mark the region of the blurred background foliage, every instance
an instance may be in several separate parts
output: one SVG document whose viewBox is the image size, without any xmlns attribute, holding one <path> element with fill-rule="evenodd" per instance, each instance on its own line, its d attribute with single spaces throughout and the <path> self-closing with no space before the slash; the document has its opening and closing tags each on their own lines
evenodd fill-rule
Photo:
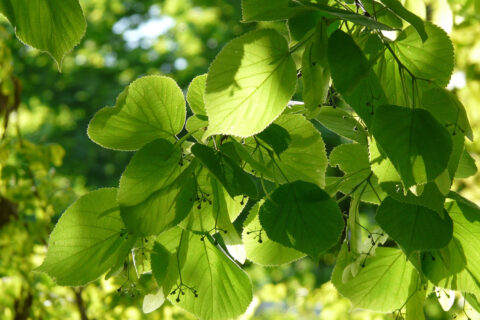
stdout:
<svg viewBox="0 0 480 320">
<path fill-rule="evenodd" d="M 57 287 L 46 275 L 31 272 L 43 259 L 49 234 L 61 214 L 72 201 L 89 190 L 115 185 L 131 154 L 103 149 L 89 140 L 86 134 L 88 122 L 99 108 L 114 104 L 116 97 L 128 83 L 143 75 L 160 73 L 173 77 L 184 90 L 193 77 L 207 71 L 210 63 L 227 41 L 259 25 L 241 23 L 240 0 L 81 0 L 88 24 L 87 32 L 81 43 L 64 60 L 61 74 L 50 57 L 20 43 L 14 36 L 14 30 L 0 17 L 0 308 L 0 319 L 188 319 L 192 317 L 167 303 L 159 310 L 147 315 L 141 313 L 143 296 L 152 280 L 143 276 L 134 287 L 128 280 L 130 274 L 109 281 L 99 280 L 82 288 Z M 246 265 L 255 287 L 255 297 L 243 319 L 396 319 L 399 315 L 383 315 L 360 311 L 350 312 L 350 303 L 340 296 L 328 281 L 335 259 L 334 254 L 327 254 L 318 267 L 307 258 L 287 266 L 268 268 Z M 457 94 L 465 105 L 477 139 L 466 147 L 478 161 L 480 153 L 480 24 L 480 0 L 405 0 L 405 5 L 415 13 L 439 25 L 449 33 L 456 49 L 456 67 L 449 88 Z M 437 300 L 432 295 L 425 308 L 428 319 L 480 319 L 459 296 L 450 312 L 443 312 Z M 480 174 L 457 182 L 456 188 L 468 198 L 480 204 Z M 339 137 L 324 130 L 323 134 L 329 149 L 340 142 Z M 284 23 L 270 23 L 270 27 L 286 32 Z"/>
</svg>

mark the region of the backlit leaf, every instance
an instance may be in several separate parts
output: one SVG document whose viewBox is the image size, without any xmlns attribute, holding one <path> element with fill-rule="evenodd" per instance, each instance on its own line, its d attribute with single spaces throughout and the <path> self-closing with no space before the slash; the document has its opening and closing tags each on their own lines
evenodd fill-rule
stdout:
<svg viewBox="0 0 480 320">
<path fill-rule="evenodd" d="M 78 199 L 65 211 L 55 227 L 50 237 L 49 246 L 45 260 L 36 270 L 47 273 L 60 285 L 77 286 L 84 285 L 95 280 L 124 260 L 135 242 L 135 237 L 128 234 L 120 217 L 119 209 L 116 201 L 117 189 L 109 188 L 95 190 Z"/>
<path fill-rule="evenodd" d="M 182 91 L 172 78 L 160 76 L 146 76 L 131 83 L 119 96 L 115 107 L 106 107 L 97 112 L 91 121 L 88 128 L 88 135 L 93 141 L 106 148 L 121 150 L 137 150 L 152 140 L 163 138 L 171 141 L 175 141 L 175 135 L 181 131 L 184 125 L 186 113 L 185 102 Z"/>
<path fill-rule="evenodd" d="M 225 46 L 213 62 L 210 67 L 207 79 L 206 93 L 204 98 L 209 122 L 208 135 L 225 134 L 243 137 L 251 136 L 263 130 L 281 114 L 294 92 L 296 81 L 296 68 L 293 60 L 289 53 L 287 42 L 278 32 L 268 29 L 253 31 L 233 40 Z"/>
</svg>

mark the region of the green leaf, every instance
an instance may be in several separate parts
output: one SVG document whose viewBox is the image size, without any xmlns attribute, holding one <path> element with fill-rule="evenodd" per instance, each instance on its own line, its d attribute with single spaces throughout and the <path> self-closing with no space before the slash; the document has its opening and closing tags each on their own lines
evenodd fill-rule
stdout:
<svg viewBox="0 0 480 320">
<path fill-rule="evenodd" d="M 409 293 L 409 297 L 405 307 L 406 309 L 406 320 L 425 320 L 425 316 L 424 307 L 427 294 L 427 290 L 426 286 L 422 285 L 420 281 L 419 275 L 416 273 L 412 273 L 412 278 L 410 282 Z"/>
<path fill-rule="evenodd" d="M 204 98 L 209 122 L 208 135 L 223 134 L 244 137 L 251 136 L 263 130 L 283 112 L 294 92 L 297 78 L 295 64 L 290 54 L 286 40 L 278 32 L 268 29 L 263 29 L 250 32 L 233 40 L 225 46 L 213 62 L 210 67 L 207 79 L 206 93 Z"/>
<path fill-rule="evenodd" d="M 260 209 L 259 214 L 259 218 L 262 226 L 265 230 L 267 235 L 270 239 L 288 247 L 292 248 L 310 255 L 316 262 L 320 254 L 324 252 L 338 242 L 344 226 L 343 218 L 340 209 L 334 200 L 329 197 L 327 193 L 314 184 L 301 181 L 295 181 L 295 182 L 283 185 L 277 188 L 267 199 Z"/>
<path fill-rule="evenodd" d="M 192 133 L 192 136 L 199 142 L 201 142 L 205 132 L 208 126 L 208 119 L 206 116 L 202 115 L 194 115 L 188 118 L 186 123 L 185 128 L 188 132 Z"/>
<path fill-rule="evenodd" d="M 240 244 L 240 238 L 232 224 L 244 208 L 246 201 L 243 196 L 239 196 L 232 198 L 224 188 L 220 184 L 215 177 L 211 174 L 207 168 L 203 167 L 196 176 L 197 194 L 198 198 L 188 218 L 181 223 L 181 227 L 197 233 L 205 234 L 218 231 L 229 245 L 235 245 Z"/>
<path fill-rule="evenodd" d="M 361 268 L 356 276 L 344 282 L 342 276 L 344 269 L 353 261 L 348 251 L 348 246 L 344 244 L 339 254 L 332 276 L 332 282 L 340 293 L 351 301 L 354 308 L 358 308 L 382 312 L 392 312 L 402 307 L 409 297 L 409 287 L 412 276 L 416 271 L 412 264 L 406 260 L 405 256 L 400 249 L 381 247 L 377 248 L 374 256 L 366 258 L 365 267 Z"/>
<path fill-rule="evenodd" d="M 118 194 L 118 201 L 121 206 L 131 206 L 142 202 L 154 192 L 159 190 L 171 184 L 180 175 L 183 166 L 180 165 L 182 158 L 182 151 L 179 147 L 164 139 L 160 139 L 151 142 L 138 151 L 132 158 L 121 177 Z"/>
<path fill-rule="evenodd" d="M 248 195 L 249 197 L 256 198 L 257 194 L 257 189 L 251 176 L 240 168 L 235 161 L 222 153 L 204 145 L 196 143 L 191 149 L 192 153 L 198 158 L 203 165 L 207 167 L 212 174 L 221 182 L 231 196 L 234 197 L 238 195 Z"/>
<path fill-rule="evenodd" d="M 425 255 L 422 265 L 424 272 L 428 279 L 437 286 L 448 289 L 461 291 L 480 295 L 480 253 L 478 249 L 480 245 L 480 240 L 478 236 L 480 233 L 480 208 L 471 202 L 454 193 L 450 193 L 449 196 L 452 200 L 445 203 L 445 208 L 453 221 L 453 238 L 450 242 L 447 248 L 440 251 Z"/>
<path fill-rule="evenodd" d="M 413 251 L 439 249 L 444 247 L 448 244 L 452 237 L 453 229 L 453 222 L 447 214 L 442 219 L 436 212 L 421 206 L 418 206 L 397 201 L 390 197 L 386 197 L 379 207 L 375 218 L 381 228 L 402 247 L 408 257 Z"/>
<path fill-rule="evenodd" d="M 372 128 L 372 132 L 377 142 L 394 165 L 401 177 L 406 188 L 410 187 L 417 184 L 423 184 L 433 180 L 438 176 L 447 168 L 452 149 L 452 142 L 451 137 L 446 129 L 437 122 L 430 113 L 422 109 L 411 109 L 390 105 L 378 107 L 374 120 Z"/>
<path fill-rule="evenodd" d="M 260 171 L 261 168 L 255 169 L 264 174 L 264 177 L 280 183 L 287 183 L 290 181 L 301 180 L 314 183 L 320 186 L 325 186 L 325 173 L 328 163 L 326 155 L 325 145 L 320 133 L 316 130 L 312 124 L 301 115 L 283 115 L 274 123 L 287 131 L 291 140 L 287 149 L 277 157 L 261 148 L 256 148 L 257 145 L 254 139 L 246 139 L 245 143 L 254 159 L 264 167 L 268 168 L 272 175 L 268 175 L 266 171 Z"/>
<path fill-rule="evenodd" d="M 422 41 L 426 41 L 428 37 L 427 33 L 426 33 L 424 24 L 423 20 L 411 12 L 406 9 L 398 0 L 381 0 L 381 2 L 394 12 L 400 17 L 411 24 L 415 29 L 422 40 Z"/>
<path fill-rule="evenodd" d="M 161 287 L 165 297 L 168 297 L 176 283 L 179 276 L 179 266 L 183 265 L 185 261 L 188 248 L 188 244 L 183 239 L 183 229 L 178 227 L 174 227 L 157 236 L 154 245 L 158 243 L 157 247 L 158 251 L 152 251 L 151 258 L 152 274 L 156 281 L 159 287 Z M 168 263 L 164 261 L 169 254 Z"/>
<path fill-rule="evenodd" d="M 322 106 L 319 113 L 314 117 L 325 127 L 338 135 L 346 138 L 363 144 L 367 144 L 367 133 L 362 125 L 357 121 L 353 115 L 341 109 L 328 106 Z"/>
<path fill-rule="evenodd" d="M 460 159 L 459 164 L 457 170 L 455 174 L 455 178 L 461 178 L 459 179 L 467 178 L 476 174 L 477 170 L 477 167 L 475 163 L 475 159 L 473 159 L 471 155 L 465 150 L 464 150 Z"/>
<path fill-rule="evenodd" d="M 401 179 L 398 173 L 393 164 L 387 157 L 384 152 L 380 149 L 376 140 L 372 137 L 369 142 L 369 151 L 371 167 L 372 171 L 378 179 L 378 182 L 381 184 L 385 182 L 401 182 Z"/>
<path fill-rule="evenodd" d="M 465 299 L 470 305 L 474 310 L 480 313 L 480 303 L 477 299 L 475 295 L 467 293 L 462 293 L 462 295 Z"/>
<path fill-rule="evenodd" d="M 192 112 L 197 115 L 206 115 L 204 99 L 204 95 L 206 86 L 207 74 L 203 74 L 194 78 L 190 84 L 188 89 L 186 98 Z"/>
<path fill-rule="evenodd" d="M 290 0 L 242 0 L 242 16 L 244 22 L 265 21 L 285 20 L 290 18 L 306 10 L 305 9 L 297 6 L 290 6 Z"/>
<path fill-rule="evenodd" d="M 302 41 L 312 36 L 312 32 L 320 21 L 326 15 L 316 10 L 306 10 L 288 19 L 287 24 L 290 42 L 295 43 Z M 334 28 L 338 28 L 337 24 Z"/>
<path fill-rule="evenodd" d="M 370 63 L 350 35 L 347 34 L 340 30 L 337 30 L 330 36 L 328 44 L 328 59 L 332 78 L 335 89 L 340 93 L 345 100 L 364 121 L 367 126 L 369 127 L 378 106 L 385 104 L 388 101 L 377 77 L 373 71 Z"/>
<path fill-rule="evenodd" d="M 368 159 L 368 149 L 366 145 L 360 144 L 341 144 L 333 149 L 330 154 L 329 160 L 332 167 L 337 165 L 343 172 L 348 173 L 354 172 L 371 167 Z"/>
<path fill-rule="evenodd" d="M 375 19 L 380 22 L 399 30 L 401 30 L 403 26 L 403 22 L 394 12 L 387 8 L 379 2 L 371 1 L 373 2 L 366 1 L 362 1 L 363 5 L 367 11 L 371 15 L 375 15 Z"/>
<path fill-rule="evenodd" d="M 380 187 L 386 192 L 394 199 L 398 201 L 410 204 L 423 206 L 437 212 L 441 218 L 444 214 L 444 208 L 445 196 L 440 192 L 438 188 L 434 182 L 432 182 L 425 184 L 421 195 L 417 195 L 413 194 L 410 190 L 404 190 L 401 183 L 395 182 L 385 182 L 380 184 Z"/>
<path fill-rule="evenodd" d="M 266 163 L 264 163 L 263 158 L 258 160 L 254 158 L 251 148 L 240 143 L 235 140 L 232 140 L 233 145 L 237 155 L 241 159 L 247 163 L 251 168 L 252 173 L 262 176 L 266 176 L 270 177 L 274 176 L 273 172 L 268 168 Z"/>
<path fill-rule="evenodd" d="M 167 275 L 168 269 L 170 262 L 174 258 L 170 252 L 163 246 L 160 243 L 156 242 L 154 244 L 153 250 L 151 254 L 151 261 L 152 273 L 159 287 L 161 287 Z"/>
<path fill-rule="evenodd" d="M 432 83 L 421 82 L 422 95 L 419 107 L 428 110 L 439 122 L 452 131 L 452 134 L 464 135 L 473 141 L 473 134 L 465 108 L 463 105 L 453 93 Z"/>
<path fill-rule="evenodd" d="M 116 200 L 117 190 L 113 188 L 107 188 L 93 191 L 81 197 L 65 211 L 56 225 L 50 236 L 48 251 L 44 263 L 35 270 L 45 272 L 53 278 L 58 285 L 71 286 L 80 286 L 95 280 L 115 266 L 126 257 L 135 242 L 135 237 L 128 234 L 122 221 Z"/>
<path fill-rule="evenodd" d="M 424 42 L 413 26 L 407 28 L 401 33 L 393 44 L 393 49 L 402 64 L 412 72 L 415 77 L 431 80 L 441 87 L 445 87 L 448 83 L 453 72 L 454 60 L 454 52 L 453 45 L 445 31 L 429 22 L 425 22 L 425 30 L 428 36 L 427 40 Z"/>
<path fill-rule="evenodd" d="M 327 54 L 328 38 L 326 21 L 322 20 L 316 29 L 313 40 L 306 47 L 302 59 L 302 72 L 303 90 L 302 95 L 307 109 L 312 111 L 320 107 L 325 101 L 327 97 L 330 83 L 330 71 L 328 65 L 328 58 Z"/>
<path fill-rule="evenodd" d="M 334 148 L 330 154 L 330 165 L 339 167 L 345 174 L 341 177 L 330 178 L 326 190 L 331 194 L 340 191 L 345 194 L 354 197 L 359 197 L 361 201 L 379 204 L 386 195 L 382 190 L 378 184 L 377 178 L 373 175 L 370 166 L 367 146 L 362 144 L 343 144 Z"/>
<path fill-rule="evenodd" d="M 310 3 L 312 2 L 305 3 L 304 1 L 305 6 L 318 10 L 321 12 L 330 16 L 338 18 L 352 22 L 358 25 L 365 26 L 373 29 L 388 30 L 393 30 L 391 27 L 377 21 L 369 17 L 352 12 L 354 11 L 349 11 L 328 6 L 324 4 L 320 3 Z"/>
<path fill-rule="evenodd" d="M 252 287 L 251 282 L 247 274 L 215 246 L 206 238 L 202 242 L 200 236 L 187 231 L 183 231 L 183 235 L 182 246 L 188 246 L 185 262 L 181 266 L 181 283 L 195 289 L 199 297 L 195 297 L 191 291 L 184 287 L 185 295 L 179 295 L 179 302 L 177 302 L 176 295 L 171 295 L 167 298 L 174 304 L 181 307 L 202 319 L 207 320 L 219 320 L 233 318 L 244 313 L 251 302 L 252 298 Z"/>
<path fill-rule="evenodd" d="M 245 222 L 242 236 L 245 247 L 247 258 L 253 262 L 265 266 L 269 266 L 280 265 L 290 263 L 305 256 L 305 254 L 296 250 L 284 246 L 271 240 L 268 237 L 262 227 L 259 220 L 258 213 L 261 203 L 257 203 L 251 210 Z"/>
<path fill-rule="evenodd" d="M 145 313 L 150 313 L 156 310 L 162 306 L 165 300 L 165 298 L 164 294 L 162 290 L 160 290 L 155 294 L 148 294 L 144 296 L 143 304 L 142 307 L 142 311 Z"/>
<path fill-rule="evenodd" d="M 195 182 L 192 178 L 192 172 L 196 163 L 192 163 L 175 181 L 152 193 L 142 201 L 134 205 L 126 206 L 121 206 L 121 215 L 126 227 L 135 234 L 145 236 L 158 234 L 175 226 L 183 220 L 189 213 L 193 205 L 196 192 Z"/>
<path fill-rule="evenodd" d="M 131 83 L 119 96 L 115 107 L 106 107 L 97 112 L 91 121 L 88 128 L 88 136 L 96 143 L 106 148 L 128 151 L 129 150 L 136 150 L 153 140 L 160 138 L 174 141 L 176 136 L 183 128 L 186 115 L 185 101 L 181 90 L 172 78 L 161 76 L 146 76 Z"/>
<path fill-rule="evenodd" d="M 42 51 L 48 52 L 56 62 L 60 70 L 64 56 L 76 46 L 84 36 L 87 27 L 84 15 L 78 0 L 0 0 L 0 13 L 6 16 L 10 23 L 14 26 L 17 37 L 24 43 Z"/>
<path fill-rule="evenodd" d="M 285 128 L 275 123 L 270 124 L 265 130 L 260 133 L 256 135 L 257 140 L 265 143 L 270 149 L 272 151 L 279 155 L 286 150 L 289 146 L 291 142 L 291 137 L 288 131 Z"/>
</svg>

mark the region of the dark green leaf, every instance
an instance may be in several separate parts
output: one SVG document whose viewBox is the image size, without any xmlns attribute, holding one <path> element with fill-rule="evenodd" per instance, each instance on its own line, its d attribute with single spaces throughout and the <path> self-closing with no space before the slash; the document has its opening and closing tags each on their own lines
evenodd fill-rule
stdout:
<svg viewBox="0 0 480 320">
<path fill-rule="evenodd" d="M 447 214 L 442 218 L 435 212 L 425 207 L 399 202 L 388 196 L 381 204 L 378 209 L 375 219 L 383 230 L 401 246 L 408 256 L 414 251 L 439 249 L 444 247 L 448 244 L 452 237 L 453 227 L 452 221 Z"/>
<path fill-rule="evenodd" d="M 430 113 L 422 109 L 411 109 L 390 105 L 378 107 L 374 120 L 372 128 L 372 132 L 377 142 L 391 161 L 402 178 L 406 189 L 417 184 L 422 184 L 432 181 L 436 178 L 447 168 L 452 149 L 452 142 L 451 137 L 447 130 L 436 121 Z"/>
<path fill-rule="evenodd" d="M 278 155 L 285 151 L 289 146 L 291 142 L 291 138 L 289 132 L 284 128 L 277 124 L 273 123 L 263 131 L 255 136 L 267 145 Z"/>
<path fill-rule="evenodd" d="M 378 106 L 387 103 L 387 99 L 377 77 L 371 68 L 371 66 L 361 50 L 354 41 L 351 36 L 337 29 L 330 37 L 328 43 L 328 59 L 333 82 L 335 88 L 342 96 L 345 100 L 356 112 L 364 121 L 367 126 L 370 126 L 374 113 Z"/>
<path fill-rule="evenodd" d="M 247 195 L 253 198 L 257 198 L 257 189 L 251 176 L 240 168 L 236 162 L 222 153 L 214 149 L 201 144 L 195 144 L 191 149 L 192 153 L 198 158 L 203 165 L 207 167 L 212 174 L 218 179 L 232 197 L 239 195 Z"/>
<path fill-rule="evenodd" d="M 337 243 L 344 227 L 344 223 L 340 209 L 334 200 L 329 197 L 327 193 L 314 184 L 301 181 L 297 181 L 279 187 L 270 195 L 260 209 L 259 216 L 262 227 L 264 228 L 269 238 L 283 245 L 308 254 L 316 261 L 320 254 L 324 252 Z"/>
</svg>

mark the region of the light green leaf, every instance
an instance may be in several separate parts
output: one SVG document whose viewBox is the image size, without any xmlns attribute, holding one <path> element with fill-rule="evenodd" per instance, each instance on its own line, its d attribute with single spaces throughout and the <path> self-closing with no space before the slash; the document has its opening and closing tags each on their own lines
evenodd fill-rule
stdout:
<svg viewBox="0 0 480 320">
<path fill-rule="evenodd" d="M 196 191 L 195 181 L 192 178 L 192 172 L 196 163 L 192 163 L 175 181 L 152 193 L 143 201 L 131 206 L 121 206 L 121 216 L 127 228 L 136 234 L 144 236 L 158 234 L 175 226 L 183 220 L 189 213 L 194 203 Z"/>
<path fill-rule="evenodd" d="M 193 115 L 187 119 L 185 127 L 188 132 L 192 133 L 192 136 L 199 142 L 201 142 L 208 126 L 208 117 L 207 117 L 203 115 Z"/>
<path fill-rule="evenodd" d="M 153 140 L 160 138 L 174 141 L 176 136 L 183 128 L 186 115 L 185 101 L 181 90 L 172 78 L 161 76 L 146 76 L 131 83 L 118 97 L 115 107 L 106 107 L 97 112 L 91 121 L 88 128 L 88 136 L 96 143 L 106 148 L 121 150 L 136 150 Z"/>
<path fill-rule="evenodd" d="M 206 115 L 204 99 L 204 95 L 206 86 L 207 74 L 203 74 L 194 78 L 190 84 L 188 89 L 186 98 L 192 112 L 197 115 Z"/>
<path fill-rule="evenodd" d="M 453 72 L 454 60 L 454 52 L 453 45 L 445 31 L 431 23 L 425 22 L 425 30 L 429 38 L 424 42 L 413 26 L 406 28 L 398 37 L 392 46 L 401 63 L 412 72 L 414 76 L 432 81 L 444 88 L 448 83 Z"/>
<path fill-rule="evenodd" d="M 278 156 L 271 155 L 262 148 L 256 148 L 257 145 L 254 139 L 247 139 L 246 144 L 253 158 L 269 170 L 274 175 L 268 175 L 267 172 L 256 169 L 263 173 L 265 178 L 271 179 L 280 183 L 286 183 L 297 180 L 301 180 L 317 184 L 322 187 L 325 185 L 325 173 L 328 163 L 326 155 L 325 145 L 320 133 L 316 130 L 312 124 L 301 115 L 283 115 L 274 123 L 287 131 L 291 139 L 288 148 Z"/>
<path fill-rule="evenodd" d="M 42 51 L 48 52 L 55 60 L 60 70 L 64 56 L 78 44 L 84 35 L 87 26 L 83 12 L 78 0 L 0 0 L 0 13 L 6 16 L 10 23 L 14 26 L 17 37 L 24 43 Z"/>
<path fill-rule="evenodd" d="M 449 196 L 454 201 L 449 201 L 445 204 L 445 208 L 453 221 L 453 237 L 446 249 L 428 254 L 426 254 L 422 264 L 425 275 L 437 286 L 448 289 L 461 291 L 480 295 L 480 252 L 478 249 L 480 245 L 480 208 L 471 202 L 454 193 L 450 193 Z"/>
<path fill-rule="evenodd" d="M 184 240 L 184 230 L 178 227 L 174 227 L 164 232 L 156 237 L 156 244 L 158 241 L 157 249 L 158 251 L 152 253 L 151 257 L 152 261 L 152 274 L 166 297 L 173 291 L 179 277 L 179 267 L 184 264 L 188 248 L 188 242 Z M 169 254 L 168 264 L 164 261 Z"/>
<path fill-rule="evenodd" d="M 423 41 L 427 40 L 428 36 L 425 30 L 425 27 L 422 19 L 406 9 L 398 0 L 380 0 L 384 4 L 395 13 L 400 17 L 411 24 L 416 30 Z"/>
<path fill-rule="evenodd" d="M 337 243 L 344 227 L 343 217 L 337 204 L 327 193 L 314 184 L 301 181 L 295 181 L 295 182 L 283 185 L 277 188 L 267 199 L 260 209 L 259 214 L 260 223 L 265 230 L 268 237 L 272 240 L 286 246 L 308 254 L 316 261 L 320 254 L 324 252 Z"/>
<path fill-rule="evenodd" d="M 215 59 L 210 67 L 207 79 L 206 93 L 204 98 L 209 122 L 208 135 L 223 134 L 244 137 L 251 136 L 263 130 L 283 112 L 294 92 L 297 78 L 295 64 L 290 54 L 286 40 L 278 32 L 268 29 L 263 29 L 250 32 L 228 43 Z"/>
<path fill-rule="evenodd" d="M 265 231 L 263 230 L 259 220 L 258 213 L 261 203 L 257 203 L 251 210 L 245 222 L 242 236 L 246 251 L 247 258 L 255 263 L 266 266 L 280 265 L 290 263 L 305 256 L 305 254 L 296 250 L 284 246 L 269 239 Z"/>
<path fill-rule="evenodd" d="M 479 313 L 480 313 L 480 303 L 476 297 L 475 295 L 467 293 L 462 293 L 462 295 L 468 303 L 473 309 Z"/>
<path fill-rule="evenodd" d="M 350 256 L 347 245 L 344 244 L 339 254 L 332 276 L 332 282 L 340 293 L 351 301 L 355 309 L 365 309 L 382 312 L 392 312 L 402 307 L 409 297 L 409 289 L 412 276 L 416 271 L 412 264 L 406 260 L 405 256 L 400 249 L 381 247 L 377 248 L 375 256 L 366 258 L 365 267 L 361 268 L 356 276 L 345 282 L 342 281 L 342 275 L 345 268 L 352 262 L 353 257 Z"/>
<path fill-rule="evenodd" d="M 84 285 L 95 280 L 115 266 L 126 257 L 135 242 L 135 237 L 127 233 L 120 217 L 119 209 L 116 201 L 117 189 L 110 188 L 93 191 L 81 197 L 64 212 L 50 236 L 48 251 L 44 263 L 35 270 L 45 272 L 53 278 L 58 285 L 73 286 Z"/>
<path fill-rule="evenodd" d="M 427 292 L 427 288 L 421 284 L 420 279 L 417 273 L 413 273 L 412 278 L 410 282 L 409 293 L 409 298 L 405 306 L 406 310 L 406 320 L 425 320 L 424 308 Z"/>
<path fill-rule="evenodd" d="M 150 313 L 156 310 L 162 306 L 165 300 L 165 298 L 164 294 L 162 290 L 160 290 L 155 294 L 148 294 L 144 296 L 143 305 L 142 304 L 142 309 L 144 313 Z"/>
<path fill-rule="evenodd" d="M 363 120 L 369 128 L 375 111 L 379 106 L 387 103 L 387 99 L 378 79 L 376 75 L 371 68 L 371 64 L 364 55 L 351 36 L 338 29 L 330 36 L 328 44 L 328 59 L 332 78 L 335 89 L 340 93 L 345 100 Z"/>
<path fill-rule="evenodd" d="M 369 153 L 372 172 L 378 177 L 378 181 L 380 184 L 386 182 L 401 182 L 401 179 L 397 171 L 391 161 L 387 157 L 384 152 L 380 149 L 374 137 L 369 138 Z"/>
<path fill-rule="evenodd" d="M 121 177 L 118 194 L 118 201 L 121 206 L 131 206 L 142 202 L 154 192 L 159 190 L 172 183 L 180 174 L 184 166 L 180 165 L 182 158 L 182 151 L 179 147 L 164 139 L 160 139 L 151 142 L 138 151 L 132 158 Z"/>
<path fill-rule="evenodd" d="M 450 156 L 452 152 L 452 142 L 451 137 L 447 130 L 436 121 L 430 113 L 422 109 L 411 109 L 390 105 L 386 105 L 378 108 L 376 112 L 372 128 L 372 132 L 377 142 L 394 165 L 401 177 L 406 188 L 410 187 L 417 184 L 423 184 L 433 180 L 438 176 L 447 168 Z"/>
<path fill-rule="evenodd" d="M 303 90 L 302 95 L 307 109 L 312 111 L 320 107 L 325 101 L 327 97 L 330 83 L 330 71 L 328 65 L 328 59 L 327 52 L 328 40 L 326 20 L 322 20 L 318 25 L 312 41 L 306 47 L 302 59 L 302 72 Z"/>
<path fill-rule="evenodd" d="M 247 201 L 243 196 L 239 196 L 232 198 L 224 188 L 220 184 L 215 177 L 211 174 L 207 168 L 203 167 L 201 171 L 196 175 L 197 195 L 197 199 L 191 213 L 188 218 L 181 223 L 181 227 L 197 233 L 205 234 L 219 232 L 228 244 L 239 244 L 240 238 L 232 224 L 235 219 L 242 211 Z"/>
<path fill-rule="evenodd" d="M 208 168 L 211 173 L 220 181 L 232 197 L 239 195 L 248 195 L 249 197 L 256 198 L 257 194 L 257 189 L 251 176 L 240 168 L 236 162 L 221 152 L 217 151 L 214 149 L 198 143 L 191 147 L 192 153 L 197 157 L 204 166 Z"/>
<path fill-rule="evenodd" d="M 186 295 L 181 295 L 177 290 L 176 294 L 168 297 L 172 303 L 185 309 L 200 318 L 206 320 L 219 320 L 233 318 L 238 316 L 244 313 L 252 300 L 252 287 L 251 282 L 247 274 L 215 246 L 206 238 L 201 242 L 201 236 L 183 230 L 183 235 L 182 246 L 188 245 L 188 249 L 184 263 L 181 264 L 181 274 L 182 284 L 192 288 L 197 292 L 198 298 L 188 288 L 182 287 Z"/>
<path fill-rule="evenodd" d="M 353 115 L 341 109 L 328 106 L 322 106 L 319 112 L 315 117 L 321 124 L 329 130 L 341 136 L 360 143 L 365 144 L 367 143 L 367 133 L 362 125 L 357 121 Z"/>
<path fill-rule="evenodd" d="M 386 197 L 379 207 L 375 218 L 381 228 L 402 247 L 408 257 L 413 251 L 440 249 L 446 246 L 452 238 L 453 228 L 453 222 L 447 214 L 442 218 L 435 212 L 425 207 L 405 203 L 397 201 L 390 197 Z"/>
<path fill-rule="evenodd" d="M 455 174 L 455 178 L 461 178 L 459 179 L 467 178 L 474 175 L 477 171 L 477 167 L 475 163 L 475 159 L 473 159 L 471 155 L 465 150 L 464 150 L 460 159 L 459 164 L 457 170 Z"/>
</svg>

